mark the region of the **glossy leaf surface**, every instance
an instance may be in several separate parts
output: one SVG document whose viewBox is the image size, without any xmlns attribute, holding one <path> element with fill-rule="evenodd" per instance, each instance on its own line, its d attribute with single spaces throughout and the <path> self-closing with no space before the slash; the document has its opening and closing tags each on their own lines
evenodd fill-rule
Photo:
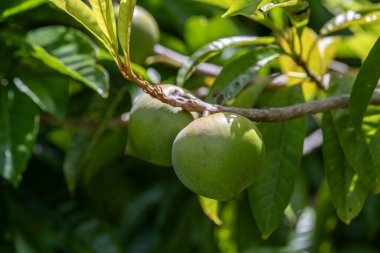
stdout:
<svg viewBox="0 0 380 253">
<path fill-rule="evenodd" d="M 277 48 L 269 48 L 258 48 L 253 50 L 248 53 L 241 56 L 232 61 L 224 67 L 213 84 L 209 92 L 208 101 L 212 103 L 224 104 L 225 103 L 233 98 L 242 91 L 251 80 L 254 75 L 263 67 L 270 62 L 279 57 L 280 54 Z"/>
<path fill-rule="evenodd" d="M 24 94 L 7 86 L 0 85 L 0 167 L 0 175 L 6 179 L 15 186 L 19 184 L 22 178 L 23 173 L 25 170 L 32 153 L 32 148 L 36 138 L 39 124 L 38 120 L 37 109 L 33 102 Z"/>
<path fill-rule="evenodd" d="M 380 37 L 374 45 L 371 50 L 369 54 L 363 63 L 360 69 L 352 88 L 349 105 L 350 116 L 352 120 L 355 127 L 360 128 L 363 118 L 369 102 L 378 83 L 380 76 L 380 72 L 373 69 L 377 67 L 380 60 Z"/>
<path fill-rule="evenodd" d="M 246 45 L 265 44 L 269 44 L 276 40 L 272 37 L 263 37 L 241 36 L 234 36 L 236 37 L 223 38 L 210 43 L 204 46 L 193 53 L 189 59 L 181 68 L 178 73 L 177 80 L 177 85 L 182 86 L 186 80 L 190 77 L 196 65 L 206 61 L 212 57 L 220 53 L 225 49 L 232 47 L 242 46 Z"/>
</svg>

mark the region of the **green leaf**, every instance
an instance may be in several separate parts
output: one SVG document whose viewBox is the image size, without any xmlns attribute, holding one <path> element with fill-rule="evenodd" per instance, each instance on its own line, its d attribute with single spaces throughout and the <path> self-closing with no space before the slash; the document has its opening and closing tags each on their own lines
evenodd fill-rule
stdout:
<svg viewBox="0 0 380 253">
<path fill-rule="evenodd" d="M 4 20 L 11 16 L 21 13 L 34 8 L 46 2 L 46 0 L 14 0 L 10 1 L 2 1 L 0 4 L 0 21 Z"/>
<path fill-rule="evenodd" d="M 22 178 L 22 175 L 26 168 L 27 164 L 32 152 L 32 148 L 37 136 L 38 128 L 38 120 L 37 109 L 33 102 L 25 95 L 18 91 L 7 86 L 0 85 L 0 175 L 7 179 L 15 186 L 19 184 Z"/>
<path fill-rule="evenodd" d="M 241 14 L 242 15 L 251 15 L 256 12 L 257 8 L 260 4 L 263 1 L 261 0 L 232 0 L 232 4 L 228 10 L 221 16 L 224 17 L 225 17 L 237 15 Z"/>
<path fill-rule="evenodd" d="M 198 196 L 198 197 L 200 204 L 201 207 L 206 216 L 211 220 L 217 225 L 221 225 L 222 223 L 218 213 L 219 207 L 219 201 L 217 200 L 207 198 L 202 196 Z"/>
<path fill-rule="evenodd" d="M 302 157 L 302 151 L 303 143 L 306 132 L 306 118 L 299 118 L 293 120 L 277 123 L 262 123 L 259 127 L 263 136 L 267 152 L 266 162 L 259 175 L 256 180 L 249 189 L 249 195 L 252 211 L 263 237 L 266 238 L 275 230 L 280 223 L 282 219 L 284 211 L 288 205 L 292 195 L 295 183 L 296 176 Z M 276 107 L 290 105 L 304 101 L 300 86 L 293 86 L 276 92 L 267 107 Z"/>
<path fill-rule="evenodd" d="M 212 103 L 224 104 L 226 102 L 230 100 L 240 93 L 252 79 L 252 78 L 260 69 L 273 60 L 279 57 L 280 54 L 278 48 L 270 47 L 265 48 L 257 48 L 237 58 L 226 65 L 216 79 L 209 92 L 208 101 Z"/>
<path fill-rule="evenodd" d="M 231 4 L 230 0 L 195 0 L 195 1 L 209 4 L 217 6 L 222 8 L 227 9 L 230 7 L 230 2 Z"/>
<path fill-rule="evenodd" d="M 130 40 L 131 28 L 133 17 L 134 9 L 136 4 L 136 0 L 121 0 L 120 3 L 118 19 L 118 35 L 120 44 L 124 54 L 125 59 L 127 60 L 126 64 L 130 66 Z"/>
<path fill-rule="evenodd" d="M 324 158 L 326 176 L 330 191 L 333 204 L 337 211 L 338 217 L 347 224 L 361 212 L 367 196 L 367 190 L 363 183 L 359 179 L 353 168 L 349 164 L 345 157 L 344 153 L 338 139 L 337 133 L 334 126 L 332 117 L 330 112 L 323 113 L 323 138 L 324 140 L 322 149 Z"/>
<path fill-rule="evenodd" d="M 66 183 L 70 192 L 73 193 L 75 190 L 81 176 L 83 163 L 83 157 L 85 156 L 91 141 L 92 135 L 93 137 L 93 132 L 88 130 L 82 130 L 78 131 L 74 137 L 71 144 L 63 165 L 63 171 Z"/>
<path fill-rule="evenodd" d="M 227 103 L 227 105 L 233 107 L 248 108 L 252 108 L 255 104 L 261 93 L 264 89 L 266 85 L 268 85 L 271 81 L 269 77 L 265 77 L 255 81 L 255 82 L 251 84 L 245 89 L 237 96 L 231 102 Z"/>
<path fill-rule="evenodd" d="M 380 11 L 365 13 L 356 12 L 351 10 L 350 10 L 346 12 L 339 14 L 327 22 L 320 30 L 320 34 L 323 35 L 327 35 L 334 32 L 347 28 L 354 25 L 359 25 L 370 24 L 375 22 L 379 22 L 380 18 Z"/>
<path fill-rule="evenodd" d="M 349 104 L 350 117 L 355 127 L 360 128 L 366 109 L 376 87 L 380 77 L 380 71 L 374 71 L 380 60 L 380 36 L 372 48 L 369 54 L 363 63 L 360 69 L 356 79 L 352 88 Z"/>
<path fill-rule="evenodd" d="M 177 85 L 182 86 L 186 80 L 190 77 L 196 66 L 201 63 L 206 61 L 212 57 L 220 53 L 224 50 L 228 48 L 247 45 L 266 44 L 271 44 L 276 40 L 272 37 L 266 37 L 244 36 L 233 36 L 235 37 L 224 38 L 214 41 L 204 46 L 193 53 L 189 59 L 181 68 L 178 73 L 177 80 Z"/>
<path fill-rule="evenodd" d="M 261 6 L 259 9 L 261 11 L 265 13 L 266 13 L 275 8 L 282 7 L 282 8 L 284 7 L 293 6 L 297 4 L 298 2 L 298 0 L 290 0 L 288 1 L 277 3 L 270 2 Z"/>
<path fill-rule="evenodd" d="M 13 79 L 15 84 L 19 90 L 27 95 L 43 110 L 53 115 L 58 118 L 62 118 L 65 114 L 66 108 L 68 102 L 69 92 L 68 90 L 69 86 L 69 79 L 64 76 L 60 75 L 52 74 L 46 74 L 36 75 L 32 72 L 28 73 L 24 72 L 25 73 L 19 73 L 17 78 Z"/>
<path fill-rule="evenodd" d="M 96 48 L 94 48 L 90 40 L 83 34 L 77 30 L 60 26 L 48 26 L 31 31 L 27 35 L 27 41 L 33 45 L 33 50 L 27 50 L 26 54 L 31 53 L 33 57 L 42 61 L 45 65 L 86 85 L 96 91 L 104 97 L 108 96 L 109 85 L 108 74 L 102 67 L 96 64 Z"/>
<path fill-rule="evenodd" d="M 297 4 L 284 7 L 290 17 L 290 20 L 293 25 L 297 28 L 297 31 L 301 36 L 302 30 L 308 23 L 309 22 L 310 10 L 308 1 L 304 0 L 297 0 Z"/>
<path fill-rule="evenodd" d="M 112 2 L 112 0 L 89 0 L 90 4 L 91 4 L 92 10 L 98 23 L 104 34 L 106 34 L 111 44 L 115 54 L 116 56 L 118 53 L 118 41 L 116 35 L 116 26 L 114 10 Z"/>
<path fill-rule="evenodd" d="M 355 171 L 359 176 L 359 178 L 365 185 L 369 189 L 376 193 L 380 193 L 380 166 L 375 166 L 374 159 L 378 159 L 377 154 L 373 156 L 367 143 L 362 129 L 359 129 L 354 126 L 350 118 L 349 111 L 341 109 L 333 111 L 331 113 L 338 138 L 346 158 Z M 343 80 L 338 83 L 334 83 L 334 79 L 329 90 L 331 96 L 346 94 L 350 90 L 350 85 Z"/>
<path fill-rule="evenodd" d="M 99 25 L 95 15 L 91 9 L 85 3 L 80 0 L 49 0 L 49 2 L 53 3 L 55 6 L 64 11 L 68 14 L 74 18 L 79 22 L 89 31 L 107 48 L 111 55 L 116 56 L 117 54 L 112 47 L 112 43 L 105 33 L 104 33 Z"/>
</svg>

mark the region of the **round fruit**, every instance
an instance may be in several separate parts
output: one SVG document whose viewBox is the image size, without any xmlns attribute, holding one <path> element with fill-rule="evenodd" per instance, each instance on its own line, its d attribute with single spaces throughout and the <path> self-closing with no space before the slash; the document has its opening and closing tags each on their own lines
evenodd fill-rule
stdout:
<svg viewBox="0 0 380 253">
<path fill-rule="evenodd" d="M 177 134 L 187 125 L 193 120 L 193 116 L 189 112 L 185 111 L 178 107 L 173 107 L 151 97 L 147 94 L 143 93 L 136 101 L 132 107 L 128 124 L 128 132 L 127 153 L 131 155 L 154 164 L 162 166 L 171 166 L 171 151 L 173 142 Z M 173 85 L 160 85 L 166 95 L 176 90 L 184 91 L 180 88 Z"/>
<path fill-rule="evenodd" d="M 264 162 L 265 149 L 262 137 L 259 131 L 251 121 L 242 116 L 229 113 L 217 113 L 209 116 L 200 118 L 195 120 L 183 129 L 177 136 L 174 142 L 172 152 L 172 160 L 174 169 L 177 175 L 183 184 L 195 193 L 209 198 L 226 201 L 235 198 L 239 193 L 250 185 L 257 175 Z"/>
<path fill-rule="evenodd" d="M 154 46 L 159 41 L 160 33 L 157 23 L 152 15 L 147 11 L 141 7 L 136 6 L 134 10 L 132 25 L 131 30 L 130 55 L 131 61 L 142 65 L 148 56 L 152 55 Z"/>
</svg>

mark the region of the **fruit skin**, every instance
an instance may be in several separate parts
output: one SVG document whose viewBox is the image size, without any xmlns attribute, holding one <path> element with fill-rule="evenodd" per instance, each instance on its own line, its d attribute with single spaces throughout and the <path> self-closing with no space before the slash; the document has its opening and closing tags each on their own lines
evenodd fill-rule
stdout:
<svg viewBox="0 0 380 253">
<path fill-rule="evenodd" d="M 261 134 L 252 121 L 242 116 L 229 113 L 217 113 L 209 116 L 197 119 L 184 128 L 177 136 L 174 142 L 172 152 L 172 160 L 174 169 L 178 177 L 184 185 L 197 194 L 210 198 L 220 200 L 227 201 L 235 198 L 239 193 L 250 185 L 258 174 L 264 162 L 265 154 L 265 148 Z"/>
<path fill-rule="evenodd" d="M 157 23 L 152 15 L 147 11 L 139 6 L 135 6 L 134 13 L 132 22 L 130 44 L 130 57 L 132 62 L 139 64 L 143 64 L 148 56 L 152 55 L 153 51 L 154 45 L 159 42 L 160 32 Z"/>
<path fill-rule="evenodd" d="M 173 107 L 151 97 L 147 94 L 144 93 L 139 97 L 131 108 L 130 117 L 128 124 L 128 130 L 127 153 L 131 155 L 159 166 L 171 166 L 171 151 L 173 142 L 177 134 L 194 119 L 192 114 L 177 107 Z M 166 95 L 176 89 L 184 92 L 184 90 L 174 85 L 159 85 L 163 90 Z"/>
</svg>

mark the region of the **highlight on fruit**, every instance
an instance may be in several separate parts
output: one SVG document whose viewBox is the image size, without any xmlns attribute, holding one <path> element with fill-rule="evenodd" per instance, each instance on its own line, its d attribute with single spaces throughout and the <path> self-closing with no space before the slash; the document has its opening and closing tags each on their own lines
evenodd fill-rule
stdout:
<svg viewBox="0 0 380 253">
<path fill-rule="evenodd" d="M 182 183 L 195 193 L 209 198 L 226 201 L 236 198 L 239 193 L 250 185 L 254 181 L 263 165 L 265 156 L 265 146 L 261 135 L 255 124 L 248 119 L 239 115 L 228 113 L 218 113 L 197 119 L 192 122 L 179 132 L 173 143 L 172 154 L 172 161 L 175 172 Z"/>
<path fill-rule="evenodd" d="M 178 107 L 173 107 L 149 96 L 150 95 L 143 93 L 136 101 L 131 108 L 130 117 L 128 125 L 128 129 L 127 154 L 131 155 L 159 166 L 172 166 L 171 157 L 172 144 L 177 134 L 194 119 L 192 114 Z M 159 85 L 165 94 L 168 94 L 176 90 L 185 91 L 178 86 L 170 85 Z"/>
</svg>

